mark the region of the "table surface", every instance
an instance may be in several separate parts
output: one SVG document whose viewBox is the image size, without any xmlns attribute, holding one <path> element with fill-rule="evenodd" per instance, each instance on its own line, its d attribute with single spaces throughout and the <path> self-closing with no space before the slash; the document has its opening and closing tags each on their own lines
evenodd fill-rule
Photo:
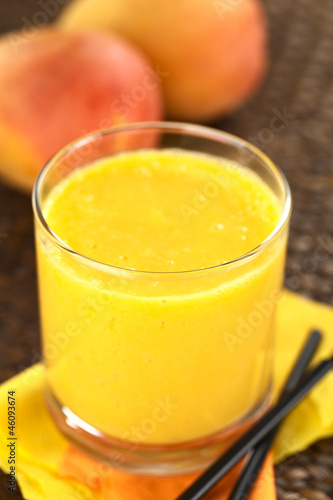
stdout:
<svg viewBox="0 0 333 500">
<path fill-rule="evenodd" d="M 285 284 L 288 288 L 320 301 L 333 305 L 333 64 L 333 1 L 293 0 L 265 0 L 269 18 L 270 32 L 270 68 L 265 84 L 257 95 L 245 106 L 227 119 L 212 125 L 235 134 L 258 144 L 285 172 L 292 189 L 294 205 L 292 218 Z M 32 215 L 30 198 L 0 184 L 0 383 L 33 363 L 40 352 Z M 333 498 L 333 440 L 327 440 L 275 467 L 279 500 L 324 500 Z M 37 23 L 41 19 L 41 4 L 38 0 L 0 0 L 0 33 Z M 277 132 L 270 132 L 270 121 L 277 111 L 288 116 L 285 126 Z M 5 475 L 0 475 L 0 498 L 22 498 L 19 493 L 8 494 Z"/>
</svg>

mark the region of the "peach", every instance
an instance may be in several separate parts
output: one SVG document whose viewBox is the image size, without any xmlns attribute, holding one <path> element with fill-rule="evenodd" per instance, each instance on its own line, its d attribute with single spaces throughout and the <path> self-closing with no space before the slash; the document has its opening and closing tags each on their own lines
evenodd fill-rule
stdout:
<svg viewBox="0 0 333 500">
<path fill-rule="evenodd" d="M 38 172 L 46 161 L 60 148 L 79 137 L 91 131 L 115 125 L 162 119 L 162 101 L 160 80 L 145 56 L 128 42 L 115 35 L 90 32 L 70 32 L 47 28 L 27 38 L 13 32 L 3 38 L 0 43 L 0 139 L 0 175 L 6 180 L 23 189 L 30 190 Z"/>
<path fill-rule="evenodd" d="M 142 49 L 161 72 L 166 101 L 166 110 L 169 117 L 183 120 L 198 121 L 210 121 L 230 112 L 243 103 L 258 87 L 264 76 L 267 58 L 266 49 L 266 19 L 260 0 L 96 0 L 74 0 L 63 12 L 58 22 L 60 26 L 69 29 L 89 27 L 111 30 L 122 35 Z"/>
</svg>

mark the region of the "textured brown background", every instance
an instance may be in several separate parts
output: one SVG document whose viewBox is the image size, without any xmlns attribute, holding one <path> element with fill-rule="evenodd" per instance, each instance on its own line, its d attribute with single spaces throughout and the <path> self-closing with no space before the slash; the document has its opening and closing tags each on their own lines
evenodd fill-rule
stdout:
<svg viewBox="0 0 333 500">
<path fill-rule="evenodd" d="M 259 144 L 265 151 L 284 171 L 291 185 L 294 203 L 286 276 L 286 286 L 313 298 L 333 305 L 333 61 L 333 0 L 265 0 L 269 16 L 271 40 L 270 44 L 271 66 L 265 85 L 254 99 L 230 118 L 214 125 Z M 30 198 L 0 185 L 0 382 L 35 362 L 39 351 L 39 341 L 32 217 Z M 333 499 L 333 440 L 328 440 L 276 467 L 279 500 L 322 500 Z M 40 0 L 0 0 L 0 33 L 43 21 Z M 276 110 L 283 112 L 283 108 L 289 114 L 295 115 L 282 130 L 273 134 L 266 130 Z M 3 474 L 0 478 L 0 498 L 21 498 L 19 494 L 7 493 L 6 479 Z"/>
</svg>

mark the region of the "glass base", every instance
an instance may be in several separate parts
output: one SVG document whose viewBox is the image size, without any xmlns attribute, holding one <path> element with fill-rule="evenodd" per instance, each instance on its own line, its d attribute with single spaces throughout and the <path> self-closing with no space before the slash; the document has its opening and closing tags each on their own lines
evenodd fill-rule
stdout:
<svg viewBox="0 0 333 500">
<path fill-rule="evenodd" d="M 159 476 L 181 474 L 198 471 L 208 466 L 242 434 L 246 431 L 248 427 L 266 411 L 270 402 L 269 391 L 263 400 L 244 418 L 221 432 L 195 440 L 171 445 L 147 445 L 140 443 L 126 441 L 114 438 L 96 429 L 82 420 L 69 409 L 61 404 L 52 393 L 49 388 L 46 388 L 44 395 L 47 406 L 56 425 L 72 444 L 95 460 L 130 473 Z"/>
</svg>

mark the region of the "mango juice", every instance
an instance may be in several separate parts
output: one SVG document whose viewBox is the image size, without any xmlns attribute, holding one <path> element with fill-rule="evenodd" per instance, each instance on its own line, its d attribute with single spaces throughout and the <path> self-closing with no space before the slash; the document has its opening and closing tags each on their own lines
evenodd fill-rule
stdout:
<svg viewBox="0 0 333 500">
<path fill-rule="evenodd" d="M 42 207 L 44 217 L 50 229 L 68 250 L 66 251 L 50 242 L 43 232 L 37 229 L 37 244 L 44 357 L 46 363 L 48 384 L 58 401 L 87 423 L 112 437 L 148 444 L 180 443 L 210 435 L 241 422 L 267 400 L 271 381 L 271 359 L 274 313 L 283 274 L 286 237 L 284 233 L 260 250 L 253 251 L 268 238 L 280 220 L 282 209 L 273 191 L 255 173 L 233 161 L 177 150 L 145 150 L 118 154 L 74 171 L 50 191 Z"/>
</svg>

